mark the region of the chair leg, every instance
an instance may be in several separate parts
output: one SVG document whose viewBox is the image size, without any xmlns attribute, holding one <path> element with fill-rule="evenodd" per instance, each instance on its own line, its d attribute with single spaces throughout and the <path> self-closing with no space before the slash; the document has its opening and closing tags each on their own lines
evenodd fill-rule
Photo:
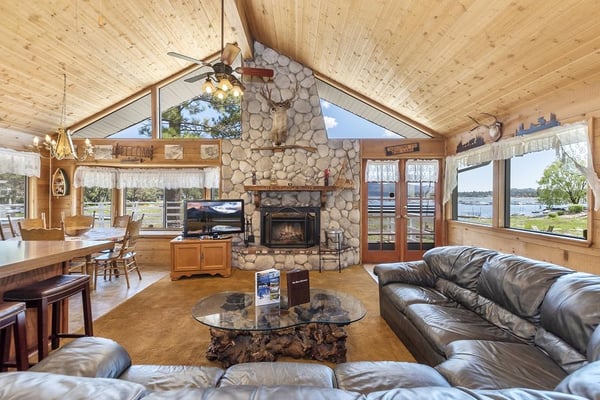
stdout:
<svg viewBox="0 0 600 400">
<path fill-rule="evenodd" d="M 91 298 L 90 294 L 89 283 L 82 291 L 82 303 L 83 309 L 84 327 L 84 331 L 86 336 L 93 336 L 93 322 L 91 304 Z"/>
<path fill-rule="evenodd" d="M 48 303 L 46 298 L 44 298 L 38 302 L 37 307 L 37 326 L 38 358 L 38 362 L 45 358 L 48 354 Z"/>
<path fill-rule="evenodd" d="M 2 356 L 0 363 L 0 372 L 7 372 L 6 362 L 7 363 L 10 350 L 10 340 L 9 329 L 2 329 L 0 332 L 0 349 Z"/>
<path fill-rule="evenodd" d="M 18 370 L 23 371 L 29 369 L 29 364 L 27 348 L 26 328 L 26 313 L 21 311 L 16 317 L 16 322 L 13 327 L 14 338 L 16 359 L 16 366 Z"/>
<path fill-rule="evenodd" d="M 61 310 L 65 305 L 65 300 L 60 301 L 56 302 L 51 305 L 52 309 L 51 336 L 51 349 L 57 349 L 60 344 L 60 339 L 59 335 L 61 331 Z"/>
<path fill-rule="evenodd" d="M 130 286 L 128 270 L 127 262 L 124 260 L 122 261 L 123 265 L 123 272 L 125 276 L 127 287 L 129 290 Z"/>
</svg>

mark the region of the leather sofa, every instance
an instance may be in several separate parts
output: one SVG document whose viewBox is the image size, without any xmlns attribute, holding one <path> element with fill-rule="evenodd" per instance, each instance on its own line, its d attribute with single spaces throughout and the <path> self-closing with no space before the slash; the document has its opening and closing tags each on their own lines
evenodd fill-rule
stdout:
<svg viewBox="0 0 600 400">
<path fill-rule="evenodd" d="M 106 399 L 149 400 L 169 399 L 238 400 L 267 400 L 274 399 L 297 400 L 388 400 L 442 399 L 453 400 L 532 400 L 536 399 L 561 400 L 580 400 L 592 398 L 588 381 L 599 382 L 600 373 L 583 376 L 570 382 L 571 386 L 564 391 L 544 391 L 522 388 L 514 388 L 499 390 L 474 390 L 453 386 L 431 366 L 416 363 L 385 361 L 359 361 L 340 364 L 333 368 L 319 363 L 285 362 L 241 363 L 225 369 L 213 367 L 189 366 L 132 365 L 128 352 L 117 343 L 109 339 L 94 337 L 79 338 L 55 351 L 28 371 L 0 373 L 0 398 L 4 400 L 21 399 L 70 400 L 89 399 L 102 400 Z"/>
<path fill-rule="evenodd" d="M 504 254 L 492 250 L 467 246 L 446 246 L 432 249 L 425 253 L 422 260 L 412 262 L 379 264 L 373 269 L 379 280 L 380 314 L 419 362 L 433 366 L 452 386 L 477 390 L 522 388 L 583 394 L 587 398 L 600 398 L 600 276 L 575 271 L 564 267 L 511 254 Z"/>
</svg>

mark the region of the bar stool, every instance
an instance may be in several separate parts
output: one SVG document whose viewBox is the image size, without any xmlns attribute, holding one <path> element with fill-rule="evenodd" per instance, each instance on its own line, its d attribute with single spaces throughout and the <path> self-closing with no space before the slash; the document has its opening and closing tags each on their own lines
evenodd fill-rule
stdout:
<svg viewBox="0 0 600 400">
<path fill-rule="evenodd" d="M 91 300 L 90 296 L 89 275 L 60 275 L 20 288 L 4 292 L 4 301 L 17 301 L 24 302 L 27 308 L 35 308 L 37 312 L 37 332 L 38 362 L 48 355 L 48 306 L 52 304 L 52 323 L 50 336 L 53 350 L 59 347 L 60 338 L 72 338 L 86 336 L 93 336 L 93 324 L 91 312 Z M 77 334 L 61 333 L 60 330 L 62 301 L 77 293 L 82 293 L 82 299 L 84 326 L 84 334 Z"/>
<path fill-rule="evenodd" d="M 0 361 L 0 371 L 4 372 L 8 366 L 14 366 L 7 363 L 10 350 L 10 332 L 9 328 L 13 327 L 13 333 L 15 348 L 15 366 L 19 371 L 27 370 L 29 366 L 27 350 L 26 327 L 25 312 L 26 304 L 22 302 L 0 302 L 0 350 L 1 354 Z"/>
</svg>

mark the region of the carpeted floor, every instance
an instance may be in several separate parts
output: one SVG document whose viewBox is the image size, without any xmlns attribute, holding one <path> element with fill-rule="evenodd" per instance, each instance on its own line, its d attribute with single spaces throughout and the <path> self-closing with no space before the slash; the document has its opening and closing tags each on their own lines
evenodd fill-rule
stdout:
<svg viewBox="0 0 600 400">
<path fill-rule="evenodd" d="M 204 358 L 209 341 L 208 328 L 194 320 L 190 313 L 192 307 L 199 299 L 210 294 L 226 290 L 235 290 L 253 292 L 254 271 L 245 271 L 234 269 L 231 278 L 201 276 L 173 281 L 166 277 L 160 280 L 95 321 L 94 326 L 95 335 L 111 338 L 122 344 L 129 352 L 135 364 L 169 364 L 220 366 Z M 415 361 L 412 356 L 379 315 L 377 284 L 362 266 L 352 266 L 339 273 L 335 271 L 310 272 L 310 283 L 312 287 L 330 288 L 347 292 L 359 298 L 367 307 L 367 314 L 365 318 L 348 326 L 347 353 L 347 361 L 367 360 Z"/>
</svg>

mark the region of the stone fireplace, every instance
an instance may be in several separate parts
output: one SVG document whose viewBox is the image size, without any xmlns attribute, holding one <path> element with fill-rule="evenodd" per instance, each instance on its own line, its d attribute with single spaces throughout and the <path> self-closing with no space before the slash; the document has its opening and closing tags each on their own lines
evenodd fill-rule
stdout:
<svg viewBox="0 0 600 400">
<path fill-rule="evenodd" d="M 306 248 L 318 245 L 320 237 L 320 207 L 261 207 L 261 228 L 260 241 L 261 245 L 271 248 Z"/>
</svg>

